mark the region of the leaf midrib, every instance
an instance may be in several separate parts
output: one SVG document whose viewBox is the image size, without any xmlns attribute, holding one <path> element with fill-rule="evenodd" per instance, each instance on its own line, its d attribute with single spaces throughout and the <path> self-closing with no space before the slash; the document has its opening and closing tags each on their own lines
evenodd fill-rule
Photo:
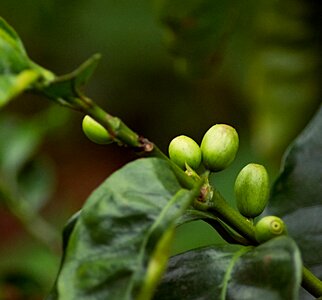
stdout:
<svg viewBox="0 0 322 300">
<path fill-rule="evenodd" d="M 225 300 L 226 298 L 227 291 L 228 287 L 228 284 L 231 278 L 232 271 L 237 260 L 244 254 L 252 250 L 253 248 L 252 246 L 248 246 L 242 248 L 236 252 L 235 253 L 232 258 L 228 266 L 222 281 L 222 288 L 220 298 L 220 300 Z"/>
</svg>

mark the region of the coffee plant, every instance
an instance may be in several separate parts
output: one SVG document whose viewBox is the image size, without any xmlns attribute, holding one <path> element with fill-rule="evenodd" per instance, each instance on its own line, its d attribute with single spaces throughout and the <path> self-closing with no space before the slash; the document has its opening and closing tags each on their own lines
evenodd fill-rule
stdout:
<svg viewBox="0 0 322 300">
<path fill-rule="evenodd" d="M 116 299 L 299 299 L 299 295 L 322 297 L 322 224 L 321 220 L 322 168 L 322 107 L 318 110 L 311 122 L 286 151 L 280 174 L 269 192 L 269 180 L 265 167 L 256 163 L 245 166 L 236 178 L 235 191 L 238 210 L 229 205 L 209 177 L 213 173 L 222 171 L 232 163 L 237 153 L 239 142 L 238 134 L 233 127 L 225 124 L 214 124 L 205 134 L 200 146 L 192 138 L 182 135 L 169 142 L 169 157 L 152 142 L 131 129 L 120 119 L 105 111 L 84 93 L 83 89 L 93 73 L 100 57 L 97 53 L 72 72 L 61 77 L 32 61 L 28 56 L 17 33 L 2 17 L 0 23 L 0 106 L 4 106 L 23 92 L 38 93 L 64 107 L 83 113 L 84 117 L 82 126 L 85 134 L 91 141 L 101 144 L 115 143 L 121 147 L 132 149 L 140 158 L 126 165 L 107 178 L 90 196 L 80 211 L 69 219 L 62 234 L 63 253 L 57 278 L 47 299 Z M 207 223 L 221 235 L 225 243 L 190 250 L 171 257 L 169 251 L 176 227 L 199 219 Z M 42 232 L 33 227 L 29 230 L 44 240 L 54 238 L 46 228 L 46 223 L 39 219 L 38 226 Z M 36 212 L 20 207 L 16 212 L 28 221 L 36 216 Z M 9 186 L 0 180 L 0 195 L 10 203 Z M 179 25 L 170 21 L 174 18 L 165 18 L 173 29 L 180 31 Z M 209 49 L 201 47 L 196 53 L 204 55 Z M 28 138 L 28 134 L 24 134 L 26 143 L 32 143 Z"/>
</svg>

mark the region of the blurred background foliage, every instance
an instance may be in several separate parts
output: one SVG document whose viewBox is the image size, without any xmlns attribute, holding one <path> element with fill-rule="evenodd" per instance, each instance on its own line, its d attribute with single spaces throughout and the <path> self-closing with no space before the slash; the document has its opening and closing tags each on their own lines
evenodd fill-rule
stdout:
<svg viewBox="0 0 322 300">
<path fill-rule="evenodd" d="M 200 142 L 205 131 L 214 123 L 227 123 L 235 126 L 240 135 L 241 147 L 235 163 L 224 172 L 214 175 L 212 179 L 226 197 L 233 201 L 232 188 L 236 174 L 245 163 L 254 162 L 267 164 L 272 178 L 276 176 L 281 157 L 286 147 L 306 124 L 321 101 L 321 23 L 322 3 L 311 0 L 261 1 L 169 0 L 95 0 L 91 1 L 79 0 L 1 0 L 0 13 L 19 33 L 31 58 L 41 65 L 59 75 L 69 72 L 94 53 L 100 52 L 103 58 L 87 90 L 87 94 L 109 112 L 122 118 L 131 128 L 155 142 L 165 151 L 170 140 L 177 135 L 186 134 Z M 0 244 L 0 299 L 41 299 L 53 282 L 59 264 L 60 240 L 57 236 L 69 216 L 80 208 L 92 190 L 110 174 L 135 157 L 126 149 L 120 149 L 115 146 L 97 146 L 86 140 L 81 131 L 81 115 L 56 106 L 38 96 L 28 94 L 20 97 L 1 111 L 0 121 L 0 229 L 2 238 Z M 173 254 L 195 246 L 221 241 L 207 225 L 199 222 L 179 228 Z"/>
</svg>

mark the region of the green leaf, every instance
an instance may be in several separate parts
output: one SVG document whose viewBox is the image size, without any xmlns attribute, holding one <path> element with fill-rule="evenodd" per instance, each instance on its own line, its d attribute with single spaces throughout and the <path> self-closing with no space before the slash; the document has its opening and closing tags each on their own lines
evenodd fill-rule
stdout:
<svg viewBox="0 0 322 300">
<path fill-rule="evenodd" d="M 2 199 L 8 208 L 19 207 L 25 211 L 21 214 L 33 214 L 39 210 L 49 199 L 54 190 L 54 170 L 51 161 L 42 156 L 36 157 L 37 153 L 45 135 L 57 130 L 66 123 L 67 119 L 66 110 L 61 111 L 61 107 L 56 105 L 50 107 L 27 119 L 22 119 L 16 116 L 5 114 L 0 114 L 0 140 L 6 142 L 0 143 L 0 189 L 1 191 L 0 202 Z"/>
<path fill-rule="evenodd" d="M 167 162 L 156 158 L 147 158 L 137 160 L 127 165 L 108 178 L 89 198 L 78 216 L 72 232 L 66 235 L 69 239 L 64 254 L 64 260 L 53 292 L 50 299 L 123 299 L 132 299 L 138 296 L 142 299 L 149 299 L 148 295 L 151 295 L 166 263 L 164 251 L 168 249 L 172 230 L 176 220 L 185 210 L 199 193 L 199 187 L 194 191 L 189 191 L 181 188 L 176 178 Z"/>
<path fill-rule="evenodd" d="M 22 55 L 26 55 L 26 53 L 22 43 L 19 37 L 12 27 L 8 24 L 6 22 L 3 18 L 0 17 L 0 34 L 1 40 L 6 41 L 7 44 L 9 45 Z"/>
<path fill-rule="evenodd" d="M 72 72 L 68 74 L 61 76 L 57 77 L 52 81 L 48 84 L 44 84 L 43 86 L 39 87 L 41 92 L 47 97 L 61 104 L 70 106 L 74 108 L 78 108 L 78 106 L 75 102 L 75 99 L 82 98 L 83 96 L 81 89 L 87 82 L 92 75 L 101 57 L 101 54 L 95 54 L 81 65 L 81 66 Z"/>
<path fill-rule="evenodd" d="M 53 167 L 48 160 L 42 158 L 38 158 L 30 161 L 25 165 L 18 175 L 17 181 L 18 185 L 19 193 L 24 201 L 28 204 L 29 208 L 35 212 L 39 211 L 43 206 L 49 199 L 53 195 L 54 189 L 54 174 Z"/>
<path fill-rule="evenodd" d="M 321 220 L 322 216 L 322 114 L 322 105 L 313 119 L 286 152 L 282 170 L 273 187 L 271 198 L 266 213 L 282 217 L 287 226 L 289 234 L 295 239 L 301 251 L 304 263 L 312 270 L 315 275 L 322 279 L 322 224 Z"/>
<path fill-rule="evenodd" d="M 30 121 L 22 121 L 15 117 L 3 115 L 0 118 L 0 140 L 7 142 L 0 144 L 0 171 L 4 177 L 12 179 L 16 177 L 26 162 L 32 158 L 40 144 L 41 140 L 40 127 L 36 126 Z"/>
<path fill-rule="evenodd" d="M 75 99 L 83 97 L 81 89 L 89 79 L 95 69 L 100 58 L 100 54 L 95 54 L 77 69 L 69 74 L 61 76 L 56 76 L 51 72 L 38 65 L 29 59 L 22 43 L 18 35 L 14 30 L 4 19 L 0 18 L 0 107 L 4 105 L 13 98 L 26 90 L 32 90 L 37 91 L 54 100 L 62 104 L 70 106 L 74 108 L 79 108 L 75 103 Z"/>
<path fill-rule="evenodd" d="M 301 265 L 300 253 L 294 241 L 287 237 L 280 237 L 271 240 L 257 247 L 232 245 L 220 246 L 211 246 L 189 251 L 171 258 L 169 264 L 168 269 L 153 299 L 165 299 L 169 300 L 174 299 L 205 299 L 254 300 L 252 299 L 289 300 L 298 299 L 298 292 L 301 280 Z"/>
<path fill-rule="evenodd" d="M 37 65 L 29 59 L 22 43 L 19 37 L 12 27 L 2 18 L 0 16 L 0 92 L 0 107 L 4 105 L 9 101 L 24 91 L 31 88 L 37 81 L 44 81 L 48 82 L 53 79 L 54 75 L 52 73 Z"/>
</svg>

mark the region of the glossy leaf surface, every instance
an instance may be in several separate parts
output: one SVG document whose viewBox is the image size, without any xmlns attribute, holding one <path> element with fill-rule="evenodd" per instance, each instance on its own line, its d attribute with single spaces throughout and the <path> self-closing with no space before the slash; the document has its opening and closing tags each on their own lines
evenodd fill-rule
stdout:
<svg viewBox="0 0 322 300">
<path fill-rule="evenodd" d="M 162 256 L 168 247 L 169 239 L 169 230 L 173 229 L 175 220 L 185 211 L 198 192 L 182 189 L 167 162 L 154 158 L 137 160 L 127 165 L 108 178 L 90 197 L 84 206 L 70 232 L 65 236 L 68 240 L 64 255 L 64 259 L 55 289 L 50 299 L 133 299 L 139 295 L 143 299 L 150 299 L 143 293 L 151 293 L 161 274 L 166 262 Z"/>
<path fill-rule="evenodd" d="M 277 215 L 283 219 L 287 226 L 289 234 L 295 239 L 298 244 L 302 254 L 304 262 L 313 272 L 317 276 L 322 280 L 322 224 L 321 220 L 322 216 L 322 200 L 321 196 L 322 192 L 322 106 L 313 119 L 288 150 L 285 156 L 282 172 L 274 185 L 272 194 L 267 211 L 267 214 Z"/>
<path fill-rule="evenodd" d="M 283 299 L 287 300 L 298 299 L 298 291 L 300 286 L 301 274 L 301 263 L 300 254 L 296 245 L 293 240 L 287 237 L 279 237 L 257 247 L 232 245 L 222 246 L 213 246 L 192 250 L 178 255 L 171 258 L 169 264 L 167 272 L 153 299 L 165 299 L 169 300 L 174 299 L 184 299 L 191 300 L 195 299 L 248 300 L 262 299 L 279 300 Z"/>
</svg>

